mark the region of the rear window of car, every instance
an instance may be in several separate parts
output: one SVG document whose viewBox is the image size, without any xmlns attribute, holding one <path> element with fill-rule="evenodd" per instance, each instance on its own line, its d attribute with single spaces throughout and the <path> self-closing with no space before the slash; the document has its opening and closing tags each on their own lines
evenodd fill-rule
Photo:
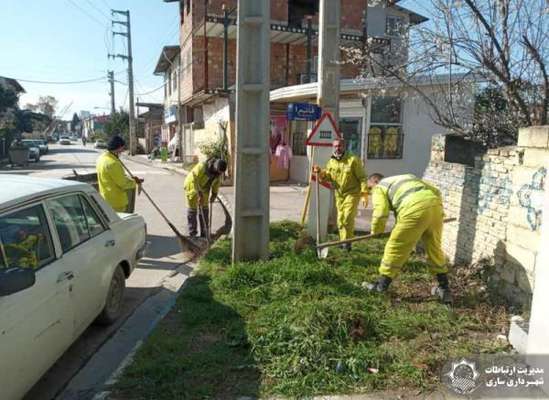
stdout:
<svg viewBox="0 0 549 400">
<path fill-rule="evenodd" d="M 54 259 L 54 252 L 51 237 L 43 208 L 40 204 L 7 214 L 0 217 L 0 268 L 9 268 L 14 267 L 38 269 L 45 265 Z"/>
</svg>

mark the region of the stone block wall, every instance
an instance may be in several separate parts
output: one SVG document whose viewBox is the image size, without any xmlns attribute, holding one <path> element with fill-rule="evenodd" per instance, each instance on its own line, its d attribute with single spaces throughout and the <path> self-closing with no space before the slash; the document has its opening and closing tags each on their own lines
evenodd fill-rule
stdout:
<svg viewBox="0 0 549 400">
<path fill-rule="evenodd" d="M 491 283 L 498 292 L 513 303 L 529 306 L 534 283 L 534 274 L 540 234 L 542 203 L 545 186 L 545 179 L 549 165 L 549 126 L 520 129 L 518 146 L 492 149 L 482 153 L 480 147 L 472 142 L 468 144 L 451 136 L 435 136 L 433 140 L 430 163 L 423 177 L 437 186 L 443 193 L 446 215 L 450 217 L 456 217 L 457 221 L 446 224 L 444 231 L 443 247 L 452 264 L 469 264 L 482 261 L 492 266 Z M 471 155 L 464 157 L 464 152 L 474 152 L 472 166 L 452 160 L 471 160 Z"/>
</svg>

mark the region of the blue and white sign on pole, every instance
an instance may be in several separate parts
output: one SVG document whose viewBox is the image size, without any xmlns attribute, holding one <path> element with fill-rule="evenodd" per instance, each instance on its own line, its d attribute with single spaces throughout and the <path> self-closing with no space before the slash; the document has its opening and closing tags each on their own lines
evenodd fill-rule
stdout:
<svg viewBox="0 0 549 400">
<path fill-rule="evenodd" d="M 306 103 L 289 103 L 288 106 L 287 115 L 289 120 L 314 121 L 318 120 L 321 116 L 321 109 L 318 105 L 314 104 Z"/>
</svg>

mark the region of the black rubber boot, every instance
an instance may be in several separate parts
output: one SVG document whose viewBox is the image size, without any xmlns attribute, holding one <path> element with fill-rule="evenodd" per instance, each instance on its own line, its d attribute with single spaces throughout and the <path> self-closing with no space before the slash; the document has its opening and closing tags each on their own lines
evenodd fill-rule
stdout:
<svg viewBox="0 0 549 400">
<path fill-rule="evenodd" d="M 197 234 L 197 216 L 198 212 L 197 209 L 188 208 L 187 211 L 187 219 L 189 235 L 194 238 Z"/>
<path fill-rule="evenodd" d="M 200 230 L 200 237 L 204 238 L 208 237 L 207 236 L 209 221 L 209 210 L 207 207 L 203 207 L 199 216 Z"/>
<path fill-rule="evenodd" d="M 380 276 L 376 282 L 372 283 L 371 283 L 366 286 L 369 291 L 382 293 L 387 291 L 392 281 L 391 277 L 383 276 L 384 275 Z"/>
<path fill-rule="evenodd" d="M 345 251 L 350 252 L 352 249 L 352 243 L 343 243 L 345 244 L 341 244 L 340 247 L 343 250 L 347 250 Z"/>
<path fill-rule="evenodd" d="M 451 292 L 449 286 L 448 277 L 446 273 L 441 273 L 436 275 L 437 280 L 439 285 L 432 289 L 432 295 L 436 295 L 442 303 L 447 304 L 451 304 L 453 300 Z"/>
</svg>

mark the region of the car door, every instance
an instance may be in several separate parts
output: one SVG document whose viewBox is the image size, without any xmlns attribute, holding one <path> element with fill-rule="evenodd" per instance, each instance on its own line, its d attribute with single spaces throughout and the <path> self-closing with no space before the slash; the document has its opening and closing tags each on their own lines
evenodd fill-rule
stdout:
<svg viewBox="0 0 549 400">
<path fill-rule="evenodd" d="M 47 201 L 47 208 L 53 220 L 63 254 L 62 258 L 65 262 L 74 266 L 72 270 L 74 274 L 72 298 L 75 309 L 74 331 L 77 336 L 91 323 L 102 310 L 114 269 L 116 267 L 115 256 L 116 243 L 112 231 L 106 228 L 88 200 L 87 195 L 75 193 Z"/>
<path fill-rule="evenodd" d="M 34 285 L 27 289 L 7 296 L 0 297 L 0 399 L 20 399 L 25 393 L 72 343 L 73 331 L 73 310 L 70 295 L 72 288 L 71 266 L 56 258 L 47 218 L 41 203 L 0 215 L 0 268 L 22 267 L 36 269 L 36 280 Z"/>
</svg>

